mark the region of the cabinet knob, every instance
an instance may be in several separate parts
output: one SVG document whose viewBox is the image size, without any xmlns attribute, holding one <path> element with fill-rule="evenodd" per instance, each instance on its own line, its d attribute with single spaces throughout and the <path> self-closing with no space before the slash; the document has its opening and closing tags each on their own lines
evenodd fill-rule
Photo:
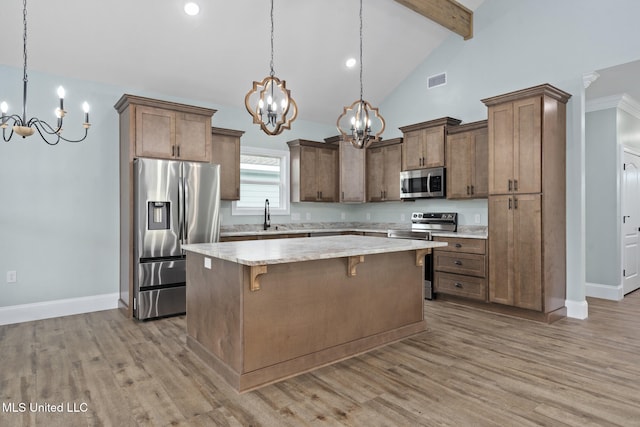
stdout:
<svg viewBox="0 0 640 427">
<path fill-rule="evenodd" d="M 513 183 L 511 179 L 509 179 L 508 182 L 508 191 L 512 191 L 512 189 Z"/>
<path fill-rule="evenodd" d="M 514 180 L 514 191 L 518 191 L 518 180 Z"/>
<path fill-rule="evenodd" d="M 177 157 L 180 157 L 180 146 L 177 146 Z"/>
<path fill-rule="evenodd" d="M 455 260 L 454 263 L 456 265 L 461 266 L 462 264 L 463 263 L 459 260 Z"/>
<path fill-rule="evenodd" d="M 456 288 L 461 288 L 463 287 L 462 283 L 458 282 L 456 282 L 455 285 Z"/>
<path fill-rule="evenodd" d="M 468 195 L 472 194 L 470 192 L 470 186 L 468 186 L 467 185 L 466 190 L 467 195 Z"/>
<path fill-rule="evenodd" d="M 462 248 L 462 244 L 458 243 L 456 243 L 455 246 L 457 248 Z"/>
<path fill-rule="evenodd" d="M 474 186 L 472 185 L 470 186 L 471 190 L 471 195 L 473 195 L 475 191 L 474 190 Z"/>
</svg>

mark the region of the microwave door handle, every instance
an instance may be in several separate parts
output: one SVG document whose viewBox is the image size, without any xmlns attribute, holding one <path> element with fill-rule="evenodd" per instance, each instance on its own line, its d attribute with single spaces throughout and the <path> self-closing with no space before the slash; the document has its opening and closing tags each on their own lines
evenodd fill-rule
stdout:
<svg viewBox="0 0 640 427">
<path fill-rule="evenodd" d="M 428 173 L 427 180 L 427 193 L 431 193 L 430 185 L 431 173 Z"/>
</svg>

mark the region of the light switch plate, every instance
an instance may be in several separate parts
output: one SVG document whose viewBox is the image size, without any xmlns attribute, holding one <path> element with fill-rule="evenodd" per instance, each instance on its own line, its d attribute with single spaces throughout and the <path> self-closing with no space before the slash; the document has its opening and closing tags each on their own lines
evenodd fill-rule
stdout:
<svg viewBox="0 0 640 427">
<path fill-rule="evenodd" d="M 211 263 L 211 258 L 205 257 L 204 260 L 204 266 L 206 269 L 210 269 L 212 268 Z"/>
</svg>

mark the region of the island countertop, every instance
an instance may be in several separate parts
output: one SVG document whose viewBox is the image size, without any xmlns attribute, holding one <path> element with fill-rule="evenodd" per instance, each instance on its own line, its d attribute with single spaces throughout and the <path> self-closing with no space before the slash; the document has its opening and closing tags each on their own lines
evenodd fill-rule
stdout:
<svg viewBox="0 0 640 427">
<path fill-rule="evenodd" d="M 427 249 L 446 246 L 446 242 L 398 239 L 391 239 L 380 237 L 349 235 L 327 236 L 309 238 L 295 238 L 195 244 L 189 244 L 181 246 L 184 250 L 249 266 L 277 264 L 375 254 Z"/>
</svg>

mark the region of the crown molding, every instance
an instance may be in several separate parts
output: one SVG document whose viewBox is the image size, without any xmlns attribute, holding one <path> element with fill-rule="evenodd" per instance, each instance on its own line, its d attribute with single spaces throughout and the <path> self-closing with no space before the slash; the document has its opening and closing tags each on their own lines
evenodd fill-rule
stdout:
<svg viewBox="0 0 640 427">
<path fill-rule="evenodd" d="M 585 112 L 592 112 L 614 108 L 622 110 L 639 119 L 640 119 L 640 103 L 626 93 L 588 100 L 585 104 Z"/>
</svg>

